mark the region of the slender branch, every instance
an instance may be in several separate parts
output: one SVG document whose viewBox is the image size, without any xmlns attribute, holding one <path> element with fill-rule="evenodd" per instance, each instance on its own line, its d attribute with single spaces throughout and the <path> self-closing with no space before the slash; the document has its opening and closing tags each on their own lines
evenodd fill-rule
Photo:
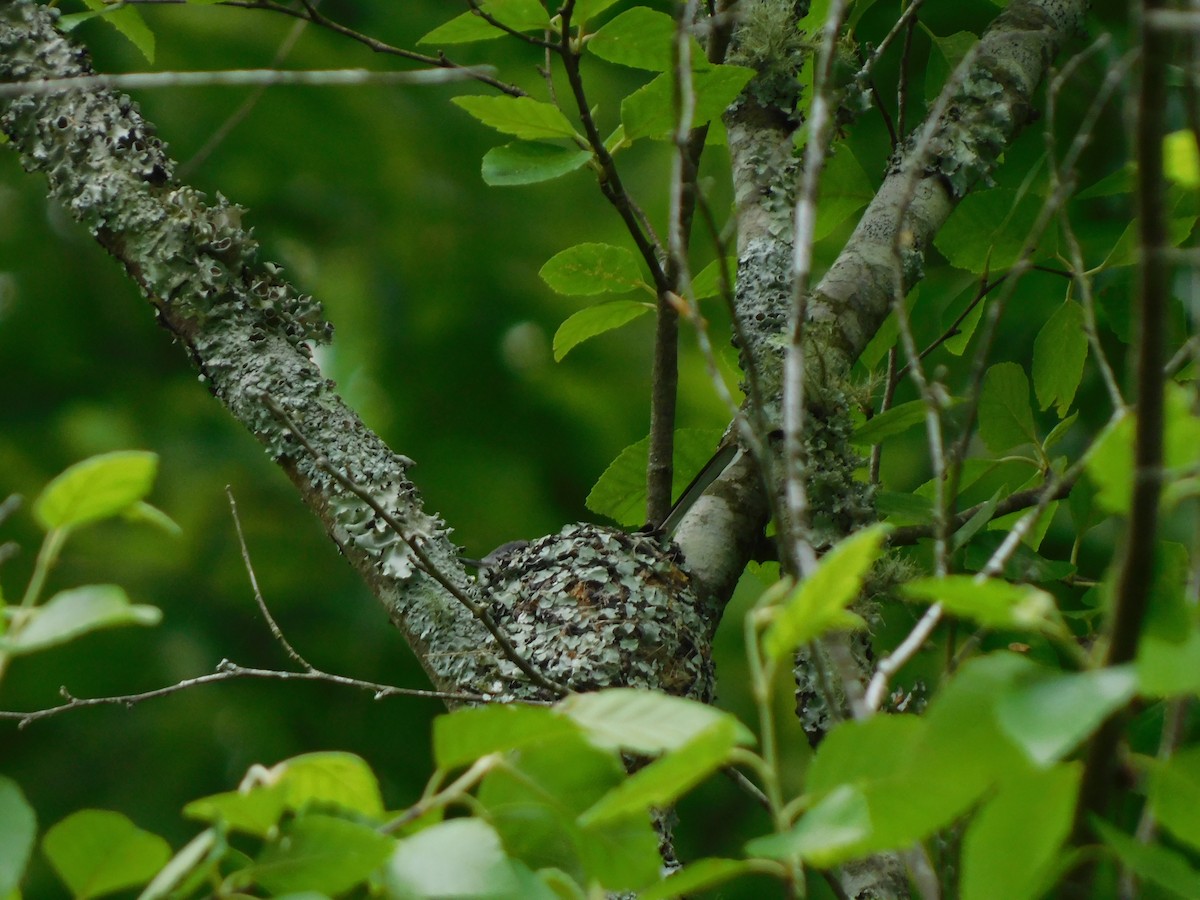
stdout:
<svg viewBox="0 0 1200 900">
<path fill-rule="evenodd" d="M 1163 0 L 1143 0 L 1141 7 L 1141 76 L 1138 87 L 1135 147 L 1137 167 L 1135 199 L 1140 255 L 1138 267 L 1138 340 L 1136 346 L 1136 420 L 1134 444 L 1134 476 L 1125 544 L 1114 585 L 1106 666 L 1118 666 L 1134 659 L 1149 603 L 1147 586 L 1153 577 L 1154 547 L 1158 530 L 1158 508 L 1163 476 L 1164 394 L 1162 372 L 1165 343 L 1166 310 L 1170 299 L 1171 265 L 1161 252 L 1169 246 L 1162 143 L 1166 128 L 1167 70 L 1171 40 L 1167 32 L 1150 27 L 1145 18 L 1166 7 Z M 1092 738 L 1080 788 L 1074 836 L 1078 842 L 1086 838 L 1088 817 L 1105 813 L 1112 790 L 1112 775 L 1124 717 L 1122 710 L 1109 717 Z M 1090 882 L 1091 869 L 1076 873 L 1080 884 Z"/>
<path fill-rule="evenodd" d="M 148 700 L 170 695 L 199 686 L 240 679 L 326 682 L 371 692 L 376 700 L 394 696 L 409 696 L 453 702 L 472 703 L 488 702 L 489 698 L 474 694 L 398 687 L 361 680 L 313 669 L 299 672 L 245 667 L 223 659 L 214 672 L 181 681 L 175 684 L 139 693 L 91 698 L 74 697 L 64 686 L 59 692 L 67 702 L 53 707 L 30 711 L 0 710 L 0 720 L 16 720 L 20 729 L 33 722 L 78 709 L 97 706 L 122 706 L 128 708 Z"/>
<path fill-rule="evenodd" d="M 870 74 L 882 56 L 903 29 L 908 35 L 915 23 L 915 17 L 925 0 L 912 0 L 903 11 L 887 34 L 862 63 L 859 70 L 854 77 L 855 82 L 861 84 L 866 83 L 870 78 Z M 906 51 L 908 39 L 906 35 Z"/>
</svg>

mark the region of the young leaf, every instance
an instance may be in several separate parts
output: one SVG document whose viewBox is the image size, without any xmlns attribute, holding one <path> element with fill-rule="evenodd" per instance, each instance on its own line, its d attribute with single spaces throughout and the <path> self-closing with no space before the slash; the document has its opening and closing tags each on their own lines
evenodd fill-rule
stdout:
<svg viewBox="0 0 1200 900">
<path fill-rule="evenodd" d="M 506 36 L 506 31 L 496 27 L 471 10 L 461 14 L 431 31 L 419 39 L 418 43 L 447 45 L 494 39 Z M 544 7 L 538 0 L 484 0 L 479 5 L 481 10 L 518 32 L 542 31 L 549 27 L 549 16 Z"/>
<path fill-rule="evenodd" d="M 578 734 L 578 727 L 568 719 L 544 707 L 505 704 L 462 708 L 434 719 L 433 737 L 434 757 L 438 768 L 451 769 L 467 765 L 488 754 L 507 751 L 538 743 Z"/>
<path fill-rule="evenodd" d="M 37 829 L 35 813 L 29 805 L 17 783 L 0 775 L 0 897 L 8 898 L 16 895 L 35 842 Z"/>
<path fill-rule="evenodd" d="M 864 627 L 862 619 L 845 608 L 857 598 L 867 572 L 882 550 L 882 543 L 889 529 L 887 525 L 877 524 L 864 529 L 840 542 L 822 558 L 816 571 L 799 584 L 781 603 L 773 620 L 763 637 L 763 647 L 773 658 L 780 659 L 827 630 Z"/>
<path fill-rule="evenodd" d="M 279 785 L 256 784 L 241 790 L 224 792 L 194 800 L 185 805 L 183 812 L 186 817 L 214 824 L 220 823 L 222 829 L 241 832 L 264 838 L 276 825 L 287 807 L 285 790 Z"/>
<path fill-rule="evenodd" d="M 867 800 L 861 791 L 848 785 L 842 785 L 826 796 L 811 809 L 787 832 L 755 839 L 747 844 L 746 852 L 751 855 L 784 860 L 797 856 L 817 868 L 825 868 L 841 862 L 845 850 L 860 843 L 871 831 L 871 815 Z"/>
<path fill-rule="evenodd" d="M 593 512 L 611 518 L 622 525 L 635 526 L 645 522 L 646 504 L 646 469 L 648 462 L 648 437 L 622 450 L 599 478 L 586 499 L 586 507 Z M 719 431 L 707 429 L 680 429 L 675 432 L 673 492 L 677 498 L 687 486 L 695 474 L 708 462 L 721 435 Z"/>
<path fill-rule="evenodd" d="M 592 35 L 586 46 L 589 51 L 600 59 L 629 67 L 658 72 L 669 72 L 672 68 L 672 44 L 676 34 L 676 24 L 670 15 L 641 6 L 622 12 Z M 693 59 L 705 59 L 702 50 L 698 55 L 693 52 Z"/>
<path fill-rule="evenodd" d="M 591 743 L 598 747 L 648 755 L 679 749 L 702 734 L 723 723 L 734 729 L 737 744 L 747 745 L 753 743 L 753 734 L 733 716 L 710 705 L 657 692 L 630 688 L 613 688 L 600 691 L 570 695 L 555 707 L 582 728 Z"/>
<path fill-rule="evenodd" d="M 652 311 L 655 306 L 644 302 L 624 300 L 617 300 L 586 308 L 571 315 L 558 327 L 553 340 L 553 354 L 556 362 L 560 362 L 575 347 L 589 339 L 618 328 Z"/>
<path fill-rule="evenodd" d="M 303 754 L 284 761 L 271 768 L 267 777 L 268 783 L 278 783 L 283 787 L 289 809 L 300 811 L 310 805 L 334 806 L 368 817 L 382 817 L 384 810 L 379 785 L 375 775 L 365 760 L 351 753 L 336 751 L 326 751 Z"/>
<path fill-rule="evenodd" d="M 453 102 L 482 123 L 500 132 L 531 141 L 559 138 L 571 138 L 575 136 L 575 129 L 558 108 L 552 104 L 535 100 L 529 97 L 493 96 L 470 95 L 452 98 Z"/>
<path fill-rule="evenodd" d="M 34 516 L 45 529 L 74 527 L 120 514 L 149 493 L 157 471 L 158 457 L 153 453 L 141 451 L 122 451 L 95 456 L 69 467 L 46 486 L 33 506 Z"/>
<path fill-rule="evenodd" d="M 902 593 L 906 598 L 931 602 L 940 602 L 945 610 L 953 615 L 971 619 L 987 628 L 1033 630 L 1056 634 L 1064 634 L 1065 630 L 1052 595 L 1031 585 L 1010 583 L 994 579 L 980 582 L 969 575 L 917 579 L 902 586 Z"/>
<path fill-rule="evenodd" d="M 365 880 L 387 860 L 396 844 L 394 839 L 367 825 L 323 814 L 308 813 L 293 820 L 283 827 L 279 836 L 266 845 L 255 863 L 232 876 L 236 884 L 246 886 L 257 884 L 276 896 L 296 891 L 312 891 L 329 896 L 342 894 Z"/>
<path fill-rule="evenodd" d="M 100 896 L 146 883 L 171 857 L 170 847 L 163 838 L 137 827 L 125 816 L 115 812 L 99 810 L 82 810 L 69 816 L 50 828 L 43 838 L 42 849 L 54 869 L 78 900 Z"/>
<path fill-rule="evenodd" d="M 1045 894 L 1043 880 L 1052 867 L 1059 849 L 1070 831 L 1081 771 L 1078 763 L 1038 772 L 1022 773 L 1003 782 L 998 791 L 973 818 L 963 838 L 961 896 L 965 900 L 1035 900 Z"/>
<path fill-rule="evenodd" d="M 637 259 L 631 250 L 604 243 L 582 243 L 563 250 L 546 262 L 538 273 L 549 287 L 560 294 L 580 296 L 629 291 L 645 285 Z"/>
<path fill-rule="evenodd" d="M 1074 301 L 1066 300 L 1047 321 L 1035 339 L 1032 369 L 1035 392 L 1041 409 L 1045 409 L 1056 403 L 1058 415 L 1063 416 L 1072 403 L 1081 379 L 1088 350 L 1082 307 Z"/>
<path fill-rule="evenodd" d="M 590 153 L 575 146 L 565 147 L 542 143 L 520 142 L 493 148 L 486 153 L 482 162 L 482 176 L 485 183 L 494 186 L 509 186 L 533 184 L 554 179 L 583 167 L 592 158 Z"/>
<path fill-rule="evenodd" d="M 719 720 L 689 740 L 638 771 L 614 788 L 578 818 L 582 827 L 609 823 L 632 814 L 646 815 L 651 808 L 665 808 L 701 781 L 728 762 L 730 754 L 738 743 L 743 726 L 730 717 Z"/>
<path fill-rule="evenodd" d="M 0 648 L 14 655 L 28 653 L 66 642 L 86 633 L 100 629 L 130 624 L 157 625 L 163 615 L 157 607 L 131 604 L 123 589 L 115 585 L 92 585 L 59 592 L 44 604 L 29 611 L 30 616 L 22 627 L 12 629 L 6 637 L 0 640 Z"/>
<path fill-rule="evenodd" d="M 621 120 L 624 127 L 626 140 L 631 141 L 644 137 L 665 138 L 675 126 L 675 115 L 672 99 L 674 90 L 673 73 L 664 73 L 625 98 L 621 105 Z M 755 73 L 753 69 L 732 65 L 720 65 L 693 73 L 693 83 L 696 99 L 692 126 L 700 126 L 721 115 L 736 98 Z"/>
<path fill-rule="evenodd" d="M 980 435 L 989 449 L 996 453 L 1003 453 L 1019 445 L 1039 443 L 1029 398 L 1029 382 L 1024 370 L 1017 363 L 1000 363 L 990 367 L 984 377 L 979 403 L 979 425 Z"/>
<path fill-rule="evenodd" d="M 1109 714 L 1126 704 L 1136 692 L 1137 680 L 1132 665 L 1066 674 L 1046 674 L 1039 672 L 1035 677 L 1009 687 L 996 700 L 997 721 L 1009 738 L 1040 768 L 1045 768 L 1063 757 L 1089 736 Z"/>
<path fill-rule="evenodd" d="M 480 818 L 459 818 L 434 825 L 400 842 L 387 865 L 384 880 L 389 897 L 527 897 L 531 900 L 554 900 L 554 894 L 536 879 L 530 878 L 528 870 L 506 856 L 497 831 Z"/>
</svg>

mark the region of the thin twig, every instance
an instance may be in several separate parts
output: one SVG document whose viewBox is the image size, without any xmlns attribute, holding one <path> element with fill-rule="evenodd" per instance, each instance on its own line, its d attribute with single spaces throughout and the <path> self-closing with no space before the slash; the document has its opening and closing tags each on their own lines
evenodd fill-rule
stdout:
<svg viewBox="0 0 1200 900">
<path fill-rule="evenodd" d="M 418 542 L 405 530 L 404 526 L 365 489 L 336 468 L 308 439 L 291 418 L 270 395 L 263 393 L 261 399 L 265 407 L 289 429 L 317 466 L 331 476 L 340 486 L 360 499 L 409 547 L 420 569 L 432 578 L 468 610 L 494 638 L 503 653 L 532 683 L 556 696 L 564 696 L 569 690 L 541 673 L 517 651 L 509 638 L 500 628 L 483 605 L 476 602 L 433 563 Z"/>
<path fill-rule="evenodd" d="M 313 669 L 299 672 L 245 667 L 223 659 L 213 673 L 182 680 L 175 684 L 139 693 L 92 698 L 76 698 L 63 686 L 59 692 L 67 702 L 57 706 L 31 711 L 0 710 L 0 720 L 15 720 L 19 729 L 35 721 L 78 709 L 97 706 L 122 706 L 129 708 L 145 701 L 178 693 L 198 686 L 245 678 L 266 680 L 326 682 L 371 692 L 376 700 L 392 696 L 408 696 L 454 702 L 473 703 L 487 703 L 491 698 L 474 694 L 398 687 L 361 680 Z"/>
</svg>

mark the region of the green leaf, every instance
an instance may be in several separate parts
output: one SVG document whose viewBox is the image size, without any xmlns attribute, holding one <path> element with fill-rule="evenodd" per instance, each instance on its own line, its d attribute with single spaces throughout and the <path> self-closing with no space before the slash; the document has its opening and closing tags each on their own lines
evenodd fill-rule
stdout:
<svg viewBox="0 0 1200 900">
<path fill-rule="evenodd" d="M 581 826 L 605 824 L 632 814 L 648 815 L 650 809 L 667 807 L 694 786 L 727 763 L 731 753 L 738 743 L 743 726 L 731 717 L 716 722 L 683 745 L 671 750 L 661 757 L 638 771 L 611 790 L 578 818 Z"/>
<path fill-rule="evenodd" d="M 42 849 L 54 869 L 78 900 L 99 896 L 147 883 L 171 857 L 170 847 L 161 837 L 137 827 L 125 816 L 115 812 L 99 810 L 82 810 L 67 817 L 49 829 L 43 838 Z"/>
<path fill-rule="evenodd" d="M 155 37 L 135 6 L 114 5 L 103 0 L 84 0 L 85 4 L 92 10 L 101 14 L 105 20 L 134 45 L 149 63 L 153 64 L 155 55 Z"/>
<path fill-rule="evenodd" d="M 90 585 L 61 592 L 52 597 L 43 605 L 27 611 L 29 616 L 20 628 L 13 628 L 5 638 L 0 638 L 0 649 L 14 655 L 28 653 L 64 643 L 91 631 L 124 625 L 157 625 L 162 617 L 161 610 L 152 606 L 131 604 L 123 589 L 115 585 Z"/>
<path fill-rule="evenodd" d="M 1024 370 L 1016 363 L 1007 362 L 991 366 L 985 373 L 979 403 L 979 432 L 986 445 L 995 453 L 1003 453 L 1022 444 L 1040 444 L 1029 399 L 1029 382 Z"/>
<path fill-rule="evenodd" d="M 623 450 L 599 478 L 586 499 L 587 508 L 597 514 L 606 516 L 625 526 L 636 526 L 644 523 L 646 510 L 646 474 L 649 438 L 647 437 Z M 709 460 L 721 436 L 721 432 L 711 429 L 680 429 L 675 432 L 673 479 L 673 494 L 678 497 Z"/>
<path fill-rule="evenodd" d="M 565 717 L 548 708 L 515 704 L 495 704 L 478 707 L 465 707 L 434 719 L 433 738 L 434 757 L 438 768 L 453 769 L 467 765 L 488 754 L 507 751 L 578 734 L 578 727 Z"/>
<path fill-rule="evenodd" d="M 1165 697 L 1200 693 L 1200 629 L 1192 627 L 1181 642 L 1165 638 L 1149 633 L 1143 634 L 1140 641 L 1136 662 L 1140 692 L 1147 695 Z"/>
<path fill-rule="evenodd" d="M 1145 844 L 1125 834 L 1101 819 L 1095 817 L 1089 822 L 1110 849 L 1116 854 L 1122 865 L 1130 869 L 1144 882 L 1152 883 L 1175 893 L 1184 898 L 1200 897 L 1200 874 L 1183 855 L 1160 844 Z"/>
<path fill-rule="evenodd" d="M 452 102 L 467 112 L 483 124 L 503 133 L 531 141 L 559 138 L 572 138 L 577 135 L 572 125 L 555 105 L 525 97 L 471 95 L 452 98 Z"/>
<path fill-rule="evenodd" d="M 980 581 L 969 575 L 917 579 L 902 586 L 902 593 L 906 598 L 931 602 L 940 602 L 945 610 L 953 615 L 971 619 L 987 628 L 1033 630 L 1060 635 L 1067 634 L 1052 595 L 1031 585 L 1010 583 L 994 579 Z"/>
<path fill-rule="evenodd" d="M 988 271 L 995 272 L 1012 267 L 1020 259 L 1020 252 L 1040 213 L 1042 200 L 1034 191 L 1019 192 L 1012 188 L 999 187 L 967 194 L 935 238 L 934 244 L 954 267 L 978 274 Z M 1033 254 L 1034 259 L 1051 255 L 1055 249 L 1048 233 L 1042 239 Z"/>
<path fill-rule="evenodd" d="M 913 751 L 924 735 L 926 722 L 914 715 L 879 715 L 863 721 L 847 720 L 829 731 L 819 746 L 806 774 L 805 790 L 816 795 L 828 793 L 842 785 L 863 785 L 868 782 L 893 776 L 904 769 L 911 761 Z"/>
<path fill-rule="evenodd" d="M 264 837 L 275 827 L 287 806 L 285 790 L 279 785 L 249 785 L 241 790 L 220 793 L 197 799 L 185 805 L 183 812 L 186 817 L 210 823 L 219 823 L 226 829 Z"/>
<path fill-rule="evenodd" d="M 932 105 L 956 68 L 962 60 L 978 41 L 978 36 L 965 30 L 942 37 L 930 34 L 931 48 L 925 73 L 925 95 L 926 103 Z"/>
<path fill-rule="evenodd" d="M 494 39 L 507 36 L 503 30 L 492 25 L 472 11 L 467 11 L 434 29 L 418 40 L 419 44 L 439 44 L 446 45 Z M 549 16 L 544 7 L 538 0 L 484 0 L 478 6 L 497 20 L 518 31 L 525 32 L 546 30 L 549 26 Z"/>
<path fill-rule="evenodd" d="M 1043 769 L 1062 758 L 1090 735 L 1111 713 L 1127 704 L 1137 691 L 1137 679 L 1132 665 L 1065 674 L 1046 674 L 1040 672 L 1008 689 L 997 699 L 996 712 L 999 725 L 1011 740 L 1022 749 L 1034 764 Z"/>
<path fill-rule="evenodd" d="M 1151 772 L 1149 796 L 1152 808 L 1159 822 L 1177 838 L 1187 843 L 1193 849 L 1200 847 L 1200 747 L 1192 746 L 1179 751 L 1163 764 L 1155 767 Z"/>
<path fill-rule="evenodd" d="M 486 153 L 482 162 L 482 176 L 485 183 L 492 186 L 509 186 L 533 184 L 555 179 L 583 167 L 591 158 L 591 153 L 574 146 L 564 147 L 542 143 L 520 142 L 493 148 Z"/>
<path fill-rule="evenodd" d="M 529 744 L 504 756 L 488 771 L 479 788 L 478 800 L 482 813 L 497 830 L 508 853 L 534 869 L 557 868 L 586 884 L 586 837 L 576 820 L 579 815 L 624 780 L 624 767 L 615 753 L 592 746 L 576 732 Z"/>
<path fill-rule="evenodd" d="M 1059 417 L 1064 415 L 1072 403 L 1081 380 L 1088 351 L 1088 342 L 1084 326 L 1083 308 L 1072 300 L 1066 300 L 1047 321 L 1035 339 L 1032 371 L 1035 390 L 1039 405 L 1043 410 L 1056 403 Z"/>
<path fill-rule="evenodd" d="M 310 813 L 292 820 L 283 827 L 279 836 L 267 844 L 254 863 L 232 876 L 236 883 L 245 886 L 256 884 L 277 895 L 295 891 L 313 891 L 332 896 L 345 892 L 364 881 L 388 859 L 396 845 L 395 840 L 370 826 L 323 814 Z"/>
<path fill-rule="evenodd" d="M 879 491 L 875 496 L 877 512 L 890 524 L 896 526 L 928 524 L 932 522 L 933 512 L 931 501 L 925 497 L 903 492 Z"/>
<path fill-rule="evenodd" d="M 126 522 L 147 524 L 173 536 L 178 536 L 182 534 L 182 528 L 164 512 L 156 507 L 143 501 L 137 501 L 123 511 L 120 515 Z"/>
<path fill-rule="evenodd" d="M 488 898 L 492 900 L 553 900 L 555 894 L 535 879 L 530 879 L 528 870 L 505 855 L 498 833 L 482 819 L 460 818 L 434 825 L 402 841 L 391 856 L 384 879 L 388 896 L 400 900 L 416 900 L 429 897 L 450 898 Z"/>
<path fill-rule="evenodd" d="M 737 744 L 748 745 L 754 742 L 753 734 L 732 715 L 707 704 L 658 692 L 631 688 L 611 688 L 599 691 L 571 695 L 558 703 L 556 709 L 576 723 L 595 746 L 645 755 L 653 755 L 682 748 L 714 728 L 732 728 Z"/>
<path fill-rule="evenodd" d="M 34 516 L 45 529 L 72 527 L 119 515 L 150 492 L 157 470 L 158 458 L 154 453 L 139 451 L 122 451 L 95 456 L 71 466 L 47 485 L 33 506 Z"/>
<path fill-rule="evenodd" d="M 717 858 L 705 858 L 688 865 L 673 873 L 666 879 L 639 893 L 639 900 L 670 900 L 715 888 L 742 875 L 756 871 L 755 865 L 748 861 Z"/>
<path fill-rule="evenodd" d="M 621 106 L 621 118 L 626 140 L 631 142 L 641 137 L 666 138 L 675 127 L 673 73 L 664 73 L 623 100 Z M 720 65 L 693 73 L 693 84 L 696 100 L 692 123 L 694 127 L 702 125 L 720 116 L 737 97 L 755 73 L 753 69 L 731 65 Z"/>
<path fill-rule="evenodd" d="M 691 288 L 693 297 L 697 300 L 720 295 L 722 291 L 721 260 L 717 259 L 711 262 L 692 279 Z M 736 288 L 736 281 L 737 262 L 736 257 L 729 257 L 725 262 L 730 279 L 730 288 Z"/>
<path fill-rule="evenodd" d="M 1070 832 L 1081 772 L 1079 764 L 1055 767 L 1042 772 L 1026 772 L 1005 780 L 970 823 L 963 838 L 961 896 L 965 900 L 1036 900 L 1045 894 L 1043 881 L 1052 869 L 1059 849 Z"/>
<path fill-rule="evenodd" d="M 1140 257 L 1139 242 L 1140 240 L 1136 221 L 1131 221 L 1122 233 L 1099 268 L 1108 269 L 1131 266 L 1137 263 Z M 1167 222 L 1167 238 L 1170 246 L 1178 247 L 1190 234 L 1197 219 L 1194 215 L 1170 216 Z"/>
<path fill-rule="evenodd" d="M 885 438 L 899 434 L 925 421 L 928 405 L 922 400 L 914 400 L 897 405 L 867 420 L 855 430 L 851 438 L 851 444 L 862 447 L 868 447 L 882 442 Z"/>
<path fill-rule="evenodd" d="M 827 160 L 820 180 L 820 198 L 814 230 L 814 240 L 820 240 L 829 236 L 836 228 L 869 203 L 874 198 L 875 188 L 864 169 L 847 144 L 839 144 Z"/>
<path fill-rule="evenodd" d="M 589 52 L 606 61 L 630 67 L 658 72 L 672 71 L 672 44 L 676 35 L 676 24 L 670 15 L 640 6 L 621 13 L 593 34 L 586 45 Z M 693 59 L 704 59 L 703 50 L 698 55 L 693 51 Z"/>
<path fill-rule="evenodd" d="M 756 839 L 747 844 L 746 852 L 751 855 L 783 860 L 798 857 L 817 868 L 827 868 L 840 861 L 845 850 L 858 844 L 871 832 L 871 815 L 867 801 L 862 792 L 854 787 L 843 785 L 835 789 L 812 808 L 789 831 Z"/>
<path fill-rule="evenodd" d="M 1200 154 L 1198 154 L 1195 139 L 1191 131 L 1184 129 L 1165 135 L 1163 142 L 1164 170 L 1167 177 L 1183 188 L 1193 188 L 1200 187 Z"/>
<path fill-rule="evenodd" d="M 553 340 L 553 353 L 556 362 L 560 362 L 575 347 L 589 339 L 616 329 L 654 310 L 654 304 L 637 301 L 617 300 L 586 308 L 571 315 L 558 327 Z"/>
<path fill-rule="evenodd" d="M 574 26 L 586 25 L 591 19 L 605 11 L 618 0 L 576 0 L 571 21 Z"/>
<path fill-rule="evenodd" d="M 988 524 L 993 515 L 1001 497 L 1005 492 L 1004 487 L 997 490 L 963 526 L 953 533 L 952 540 L 952 549 L 957 550 L 968 544 L 971 540 L 982 528 Z"/>
<path fill-rule="evenodd" d="M 879 555 L 889 527 L 880 523 L 866 528 L 840 542 L 822 557 L 816 570 L 787 595 L 777 609 L 776 615 L 763 637 L 763 649 L 777 660 L 784 657 L 827 630 L 866 627 L 862 619 L 845 608 L 857 598 L 866 574 Z"/>
<path fill-rule="evenodd" d="M 604 243 L 582 243 L 563 250 L 546 262 L 538 273 L 548 287 L 561 294 L 579 296 L 628 291 L 646 286 L 636 256 L 628 249 Z"/>
<path fill-rule="evenodd" d="M 7 898 L 16 895 L 35 842 L 37 827 L 35 814 L 17 783 L 0 775 L 0 897 Z"/>
</svg>

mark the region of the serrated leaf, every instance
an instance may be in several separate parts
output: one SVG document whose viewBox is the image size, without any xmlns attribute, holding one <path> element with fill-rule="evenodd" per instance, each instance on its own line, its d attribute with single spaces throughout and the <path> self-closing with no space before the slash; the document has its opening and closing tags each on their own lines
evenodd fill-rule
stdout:
<svg viewBox="0 0 1200 900">
<path fill-rule="evenodd" d="M 134 45 L 147 61 L 152 64 L 155 56 L 155 37 L 135 6 L 112 4 L 103 0 L 84 0 L 85 4 L 92 10 L 98 13 L 121 34 Z"/>
<path fill-rule="evenodd" d="M 625 526 L 635 526 L 644 523 L 646 510 L 646 474 L 649 440 L 648 436 L 621 451 L 596 482 L 585 501 L 588 510 L 606 516 Z M 722 435 L 719 431 L 710 429 L 679 429 L 675 432 L 673 478 L 673 493 L 677 498 L 713 455 L 713 450 Z"/>
<path fill-rule="evenodd" d="M 311 813 L 292 820 L 283 827 L 279 836 L 268 843 L 253 864 L 232 875 L 233 882 L 242 886 L 259 885 L 276 896 L 295 891 L 313 891 L 330 896 L 341 894 L 364 881 L 388 859 L 396 843 L 394 839 L 369 826 L 332 816 Z"/>
<path fill-rule="evenodd" d="M 1081 380 L 1088 351 L 1088 342 L 1084 326 L 1084 315 L 1082 307 L 1073 301 L 1067 299 L 1046 322 L 1035 339 L 1032 369 L 1035 391 L 1041 410 L 1055 403 L 1059 417 L 1064 415 L 1072 403 Z"/>
<path fill-rule="evenodd" d="M 100 896 L 146 883 L 171 857 L 170 847 L 163 838 L 139 828 L 122 814 L 104 810 L 82 810 L 69 816 L 50 828 L 42 839 L 42 849 L 54 869 L 78 900 Z"/>
<path fill-rule="evenodd" d="M 433 731 L 434 758 L 439 768 L 452 769 L 467 765 L 488 754 L 502 752 L 578 734 L 578 727 L 568 719 L 547 708 L 514 704 L 496 704 L 487 706 L 463 708 L 435 719 Z"/>
<path fill-rule="evenodd" d="M 657 692 L 630 688 L 611 688 L 599 691 L 571 695 L 558 703 L 556 708 L 583 729 L 591 743 L 600 747 L 647 755 L 652 755 L 678 749 L 722 723 L 733 729 L 736 744 L 753 744 L 753 734 L 733 716 L 710 705 Z"/>
<path fill-rule="evenodd" d="M 954 267 L 978 274 L 988 271 L 995 272 L 1009 268 L 1018 261 L 1022 249 L 1040 214 L 1042 199 L 1033 191 L 1019 192 L 1012 188 L 999 187 L 967 194 L 935 237 L 935 245 Z M 1054 244 L 1051 233 L 1046 233 L 1034 253 L 1035 258 L 1054 254 Z"/>
<path fill-rule="evenodd" d="M 623 100 L 621 106 L 621 117 L 626 140 L 631 142 L 642 137 L 663 138 L 669 135 L 675 126 L 673 73 L 664 73 Z M 693 85 L 696 101 L 692 124 L 697 127 L 719 117 L 738 96 L 755 73 L 753 69 L 730 65 L 720 65 L 693 73 Z"/>
<path fill-rule="evenodd" d="M 1029 397 L 1029 382 L 1024 370 L 1017 363 L 1000 363 L 990 367 L 985 375 L 979 401 L 979 432 L 986 445 L 995 453 L 1003 453 L 1023 444 L 1039 444 Z"/>
<path fill-rule="evenodd" d="M 604 243 L 589 242 L 575 245 L 559 252 L 542 266 L 539 275 L 550 288 L 561 294 L 582 296 L 629 291 L 646 285 L 636 256 L 628 249 Z"/>
<path fill-rule="evenodd" d="M 860 617 L 845 608 L 857 598 L 865 576 L 882 551 L 883 542 L 890 528 L 886 525 L 876 523 L 841 541 L 822 557 L 816 569 L 785 597 L 778 606 L 775 617 L 763 636 L 763 649 L 778 660 L 828 630 L 866 627 Z"/>
<path fill-rule="evenodd" d="M 1065 630 L 1052 595 L 1031 585 L 1010 583 L 994 579 L 980 581 L 970 576 L 957 575 L 938 578 L 919 578 L 902 586 L 904 597 L 932 603 L 940 602 L 945 610 L 953 615 L 968 618 L 988 628 L 1032 630 L 1055 634 L 1064 634 Z"/>
<path fill-rule="evenodd" d="M 573 138 L 576 134 L 574 128 L 557 106 L 528 97 L 470 95 L 452 98 L 452 102 L 467 112 L 483 124 L 503 133 L 531 141 L 560 138 Z"/>
<path fill-rule="evenodd" d="M 37 826 L 35 814 L 17 783 L 0 775 L 0 897 L 6 898 L 16 895 L 36 839 Z"/>
<path fill-rule="evenodd" d="M 584 827 L 605 824 L 632 814 L 647 815 L 650 809 L 669 807 L 682 795 L 729 761 L 730 754 L 738 744 L 742 726 L 730 716 L 718 720 L 682 745 L 672 749 L 660 758 L 640 769 L 609 792 L 579 817 L 579 824 Z"/>
<path fill-rule="evenodd" d="M 1062 758 L 1087 738 L 1111 713 L 1127 704 L 1137 691 L 1136 673 L 1132 665 L 1074 673 L 1038 674 L 1005 690 L 997 699 L 996 714 L 999 725 L 1012 742 L 1020 747 L 1037 767 L 1045 768 Z"/>
<path fill-rule="evenodd" d="M 571 315 L 558 327 L 553 340 L 554 361 L 559 362 L 573 349 L 584 341 L 618 328 L 654 310 L 654 305 L 637 301 L 617 300 L 586 308 Z"/>
<path fill-rule="evenodd" d="M 859 843 L 870 833 L 872 825 L 868 802 L 861 791 L 848 785 L 842 785 L 831 792 L 806 813 L 789 831 L 756 839 L 747 844 L 746 851 L 751 855 L 783 860 L 798 857 L 816 868 L 826 868 L 840 861 L 842 852 Z"/>
<path fill-rule="evenodd" d="M 467 11 L 434 29 L 418 40 L 419 44 L 441 44 L 446 45 L 501 38 L 507 36 L 505 31 L 494 26 L 472 11 Z M 478 6 L 497 20 L 520 32 L 543 31 L 549 27 L 549 16 L 544 7 L 538 0 L 484 0 Z"/>
<path fill-rule="evenodd" d="M 0 649 L 13 655 L 25 654 L 64 643 L 91 631 L 125 625 L 156 625 L 161 621 L 162 613 L 157 607 L 131 604 L 123 589 L 115 585 L 92 585 L 60 592 L 41 606 L 27 611 L 28 617 L 22 627 L 13 629 L 4 638 L 0 638 Z"/>
<path fill-rule="evenodd" d="M 73 527 L 121 514 L 149 493 L 157 472 L 158 458 L 156 454 L 142 451 L 121 451 L 95 456 L 71 466 L 50 482 L 33 505 L 34 516 L 45 529 Z"/>
<path fill-rule="evenodd" d="M 587 44 L 588 51 L 605 61 L 640 69 L 658 72 L 672 71 L 672 44 L 676 35 L 676 24 L 670 15 L 640 6 L 621 13 L 593 34 Z M 698 58 L 705 59 L 702 50 Z"/>
<path fill-rule="evenodd" d="M 486 153 L 482 162 L 482 175 L 484 182 L 492 186 L 512 186 L 539 183 L 557 178 L 583 167 L 591 158 L 591 153 L 574 146 L 564 147 L 544 143 L 520 142 L 493 148 Z"/>
</svg>

